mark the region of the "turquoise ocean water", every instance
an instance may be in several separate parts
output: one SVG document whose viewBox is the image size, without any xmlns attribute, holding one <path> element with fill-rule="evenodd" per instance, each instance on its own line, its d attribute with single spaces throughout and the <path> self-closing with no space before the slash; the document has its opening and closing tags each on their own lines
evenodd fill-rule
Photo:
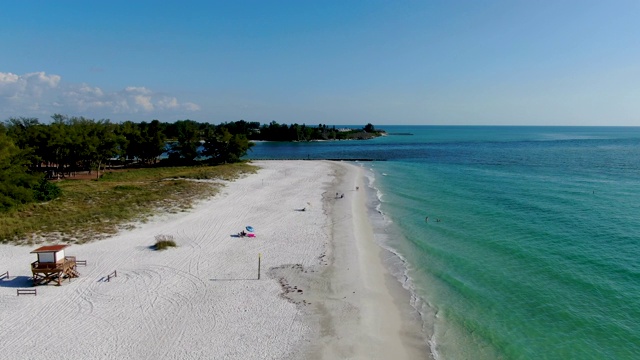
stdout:
<svg viewBox="0 0 640 360">
<path fill-rule="evenodd" d="M 248 158 L 377 158 L 385 161 L 357 162 L 367 170 L 374 196 L 370 203 L 378 242 L 398 255 L 389 261 L 397 276 L 414 295 L 414 306 L 421 313 L 432 351 L 438 359 L 640 359 L 640 128 L 602 127 L 518 127 L 378 126 L 392 133 L 410 133 L 414 135 L 392 135 L 368 141 L 301 143 L 259 143 Z"/>
</svg>

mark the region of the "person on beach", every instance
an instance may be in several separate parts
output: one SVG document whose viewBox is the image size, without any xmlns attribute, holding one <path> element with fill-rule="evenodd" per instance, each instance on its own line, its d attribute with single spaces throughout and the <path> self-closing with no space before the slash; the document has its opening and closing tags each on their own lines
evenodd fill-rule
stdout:
<svg viewBox="0 0 640 360">
<path fill-rule="evenodd" d="M 425 219 L 425 222 L 428 222 L 429 218 L 428 215 Z"/>
</svg>

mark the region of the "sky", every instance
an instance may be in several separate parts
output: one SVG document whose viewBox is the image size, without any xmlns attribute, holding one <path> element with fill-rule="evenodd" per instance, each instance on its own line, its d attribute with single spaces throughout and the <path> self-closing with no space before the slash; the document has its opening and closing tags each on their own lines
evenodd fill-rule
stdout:
<svg viewBox="0 0 640 360">
<path fill-rule="evenodd" d="M 507 0 L 503 1 L 301 0 L 155 1 L 4 1 L 0 9 L 0 121 L 15 117 L 35 117 L 46 124 L 53 114 L 136 122 L 158 120 L 165 122 L 188 119 L 215 124 L 240 120 L 291 124 L 458 125 L 541 125 L 640 126 L 640 1 Z"/>
</svg>

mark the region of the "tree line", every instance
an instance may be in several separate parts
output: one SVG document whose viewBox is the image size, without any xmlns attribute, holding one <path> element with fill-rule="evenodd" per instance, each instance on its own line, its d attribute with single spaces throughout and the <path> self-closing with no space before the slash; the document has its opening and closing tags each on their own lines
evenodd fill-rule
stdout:
<svg viewBox="0 0 640 360">
<path fill-rule="evenodd" d="M 377 131 L 374 126 L 369 123 L 362 128 L 352 129 L 346 128 L 338 129 L 334 126 L 329 126 L 324 124 L 320 124 L 316 126 L 308 126 L 304 124 L 300 125 L 295 123 L 290 125 L 282 124 L 272 121 L 271 123 L 262 125 L 258 123 L 246 123 L 247 127 L 243 130 L 250 140 L 281 141 L 303 141 L 326 140 L 367 139 L 378 136 L 384 131 Z"/>
<path fill-rule="evenodd" d="M 4 124 L 0 123 L 0 211 L 5 211 L 19 204 L 49 200 L 59 195 L 61 190 L 47 179 L 64 177 L 79 171 L 95 171 L 97 178 L 106 165 L 164 166 L 206 164 L 212 165 L 237 162 L 255 145 L 251 140 L 282 141 L 295 141 L 360 139 L 369 138 L 380 134 L 370 123 L 361 129 L 350 130 L 338 129 L 321 124 L 316 127 L 296 124 L 286 125 L 273 122 L 262 125 L 258 122 L 247 122 L 243 120 L 219 124 L 201 123 L 191 120 L 181 120 L 171 123 L 164 123 L 157 120 L 137 123 L 129 121 L 121 123 L 55 114 L 49 124 L 42 123 L 36 118 L 9 118 Z"/>
<path fill-rule="evenodd" d="M 231 133 L 226 127 L 186 120 L 181 120 L 174 123 L 164 123 L 157 121 L 136 123 L 129 121 L 121 123 L 55 114 L 49 124 L 42 123 L 36 118 L 11 118 L 0 124 L 0 211 L 6 211 L 20 204 L 50 200 L 60 195 L 60 189 L 48 179 L 65 177 L 80 171 L 95 172 L 97 178 L 107 164 L 146 166 L 161 165 L 161 166 L 229 163 L 239 161 L 253 145 L 244 134 Z"/>
</svg>

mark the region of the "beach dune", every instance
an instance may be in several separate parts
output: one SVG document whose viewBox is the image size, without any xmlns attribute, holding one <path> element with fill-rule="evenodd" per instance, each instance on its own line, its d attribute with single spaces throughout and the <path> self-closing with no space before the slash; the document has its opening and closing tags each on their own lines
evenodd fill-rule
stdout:
<svg viewBox="0 0 640 360">
<path fill-rule="evenodd" d="M 0 354 L 12 359 L 69 358 L 96 359 L 325 359 L 354 358 L 402 359 L 429 358 L 417 319 L 412 316 L 407 295 L 383 266 L 380 248 L 373 241 L 373 233 L 367 217 L 362 169 L 351 164 L 322 161 L 259 161 L 259 173 L 228 183 L 214 198 L 203 200 L 188 212 L 160 216 L 105 240 L 68 247 L 65 253 L 87 261 L 87 266 L 78 268 L 81 276 L 60 286 L 38 286 L 36 295 L 16 296 L 16 289 L 30 286 L 30 263 L 35 260 L 31 247 L 0 245 L 0 272 L 8 271 L 11 276 L 0 281 Z M 156 235 L 172 235 L 178 247 L 162 251 L 152 250 Z M 236 237 L 247 226 L 254 227 L 255 237 Z M 118 276 L 107 282 L 105 277 L 115 270 Z M 335 192 L 345 193 L 344 198 L 336 199 Z"/>
</svg>

